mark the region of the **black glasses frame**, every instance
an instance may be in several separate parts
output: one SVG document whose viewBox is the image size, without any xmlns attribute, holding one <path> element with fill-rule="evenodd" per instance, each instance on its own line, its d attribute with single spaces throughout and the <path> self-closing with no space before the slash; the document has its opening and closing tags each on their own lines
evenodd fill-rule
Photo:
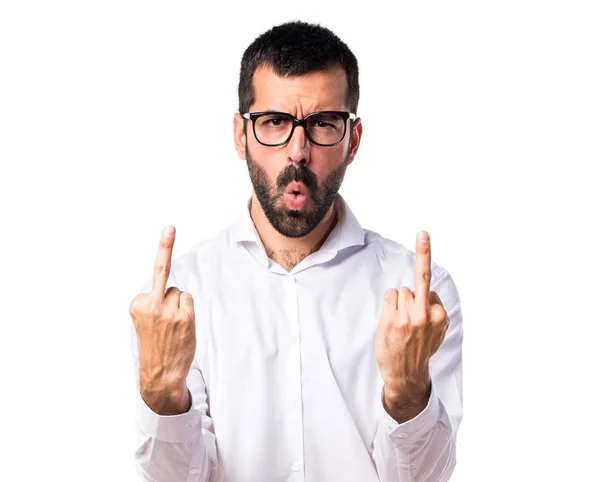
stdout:
<svg viewBox="0 0 600 482">
<path fill-rule="evenodd" d="M 255 139 L 262 145 L 270 147 L 277 147 L 287 144 L 292 137 L 296 127 L 301 126 L 310 142 L 316 145 L 328 147 L 336 145 L 344 140 L 347 130 L 347 119 L 354 120 L 357 118 L 356 114 L 344 111 L 318 111 L 309 114 L 302 119 L 297 119 L 291 114 L 283 112 L 273 111 L 261 111 L 263 112 L 244 113 L 243 116 L 246 119 L 251 120 Z M 343 118 L 344 122 L 344 131 L 339 141 L 331 144 L 324 144 L 316 142 L 311 136 L 306 126 L 307 121 L 312 117 L 323 114 L 336 114 Z M 285 141 L 275 144 L 268 144 L 261 141 L 256 134 L 255 125 L 258 118 L 265 115 L 279 115 L 284 116 L 292 120 L 293 124 L 292 128 L 288 137 Z"/>
</svg>

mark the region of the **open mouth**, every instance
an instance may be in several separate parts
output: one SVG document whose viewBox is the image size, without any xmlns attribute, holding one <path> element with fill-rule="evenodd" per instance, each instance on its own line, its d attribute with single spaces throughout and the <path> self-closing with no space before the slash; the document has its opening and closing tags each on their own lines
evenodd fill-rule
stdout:
<svg viewBox="0 0 600 482">
<path fill-rule="evenodd" d="M 303 194 L 304 196 L 306 193 L 307 189 L 305 185 L 299 182 L 291 182 L 287 187 L 285 191 L 286 194 L 290 194 L 299 195 Z"/>
<path fill-rule="evenodd" d="M 301 210 L 305 205 L 307 196 L 307 192 L 306 188 L 303 184 L 296 182 L 291 182 L 288 186 L 285 192 L 286 203 L 289 209 L 297 210 Z"/>
</svg>

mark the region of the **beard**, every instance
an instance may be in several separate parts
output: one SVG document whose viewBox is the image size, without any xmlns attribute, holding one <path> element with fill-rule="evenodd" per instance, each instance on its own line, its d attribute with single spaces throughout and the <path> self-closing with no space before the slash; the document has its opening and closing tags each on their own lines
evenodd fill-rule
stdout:
<svg viewBox="0 0 600 482">
<path fill-rule="evenodd" d="M 338 195 L 348 164 L 350 148 L 346 153 L 343 163 L 332 172 L 320 183 L 314 173 L 303 164 L 298 167 L 290 163 L 277 177 L 275 186 L 272 190 L 267 174 L 263 168 L 253 160 L 249 150 L 246 145 L 246 159 L 251 181 L 257 198 L 268 220 L 275 230 L 288 238 L 298 238 L 308 235 L 320 224 Z M 306 186 L 306 202 L 302 210 L 293 210 L 286 207 L 285 200 L 285 189 L 292 181 L 301 182 Z"/>
</svg>

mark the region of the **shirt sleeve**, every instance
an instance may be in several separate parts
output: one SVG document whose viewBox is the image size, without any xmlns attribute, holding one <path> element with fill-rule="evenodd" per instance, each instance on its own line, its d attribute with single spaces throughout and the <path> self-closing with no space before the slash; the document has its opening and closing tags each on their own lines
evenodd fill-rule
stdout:
<svg viewBox="0 0 600 482">
<path fill-rule="evenodd" d="M 135 455 L 135 468 L 142 480 L 149 482 L 213 482 L 217 480 L 218 462 L 216 451 L 216 443 L 212 421 L 209 416 L 206 387 L 200 368 L 194 360 L 186 380 L 192 402 L 190 410 L 186 413 L 172 416 L 161 416 L 151 410 L 140 395 L 139 378 L 139 362 L 137 340 L 133 326 L 132 329 L 132 350 L 136 383 L 136 429 L 137 439 Z M 146 285 L 142 292 L 150 288 Z M 175 286 L 172 281 L 169 286 Z"/>
<path fill-rule="evenodd" d="M 426 408 L 414 418 L 401 424 L 397 423 L 385 410 L 381 403 L 378 426 L 373 445 L 373 456 L 381 482 L 448 482 L 456 464 L 456 434 L 462 418 L 462 314 L 459 296 L 455 284 L 446 271 L 438 281 L 430 288 L 438 294 L 448 314 L 450 322 L 445 339 L 438 351 L 430 360 L 430 374 L 432 382 L 432 388 Z"/>
</svg>

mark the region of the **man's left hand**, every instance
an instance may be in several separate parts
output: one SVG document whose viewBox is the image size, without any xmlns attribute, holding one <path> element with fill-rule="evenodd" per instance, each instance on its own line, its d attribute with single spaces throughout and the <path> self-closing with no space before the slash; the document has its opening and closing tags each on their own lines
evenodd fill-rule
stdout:
<svg viewBox="0 0 600 482">
<path fill-rule="evenodd" d="M 404 286 L 399 289 L 388 289 L 385 294 L 383 308 L 379 323 L 376 339 L 375 355 L 384 383 L 384 405 L 388 411 L 399 413 L 399 418 L 406 418 L 401 412 L 411 418 L 425 408 L 430 393 L 431 383 L 429 372 L 429 360 L 437 351 L 443 342 L 449 322 L 448 316 L 439 297 L 434 291 L 430 291 L 431 269 L 431 257 L 430 240 L 426 231 L 423 239 L 417 235 L 415 269 L 415 292 Z"/>
</svg>

